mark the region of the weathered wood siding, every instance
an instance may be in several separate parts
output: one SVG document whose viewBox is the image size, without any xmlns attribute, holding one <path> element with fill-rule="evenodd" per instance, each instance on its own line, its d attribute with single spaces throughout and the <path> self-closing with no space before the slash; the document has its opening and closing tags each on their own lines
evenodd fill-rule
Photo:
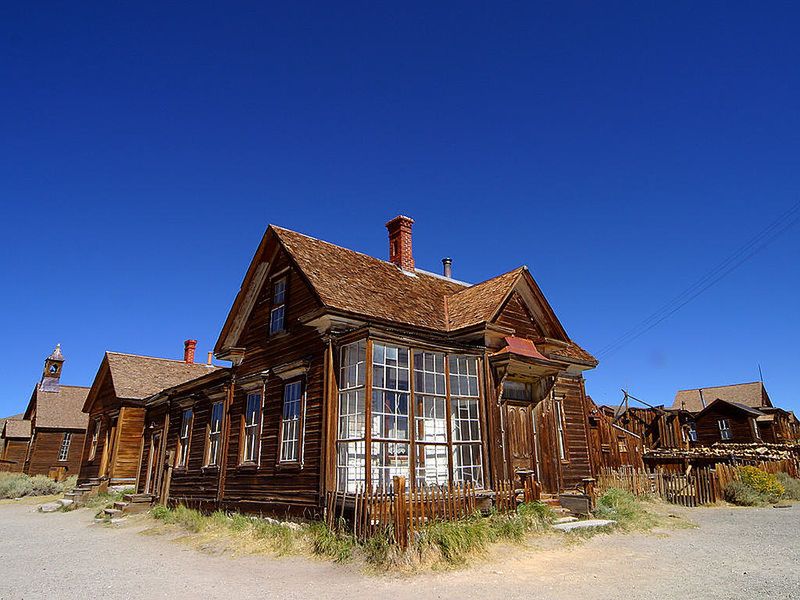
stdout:
<svg viewBox="0 0 800 600">
<path fill-rule="evenodd" d="M 117 425 L 117 437 L 114 449 L 114 455 L 110 463 L 109 475 L 111 485 L 131 484 L 135 483 L 139 468 L 139 463 L 142 447 L 142 440 L 145 418 L 145 409 L 141 407 L 123 406 L 120 410 Z"/>
<path fill-rule="evenodd" d="M 83 447 L 80 470 L 79 483 L 100 477 L 100 467 L 105 450 L 106 436 L 110 423 L 110 414 L 116 414 L 119 409 L 119 404 L 110 377 L 106 371 L 98 391 L 98 395 L 90 410 L 86 435 Z M 97 418 L 99 420 L 99 432 L 97 449 L 93 459 L 89 460 L 92 436 Z"/>
<path fill-rule="evenodd" d="M 325 345 L 316 329 L 298 325 L 298 319 L 318 307 L 318 302 L 301 276 L 293 268 L 284 274 L 287 278 L 286 317 L 286 333 L 269 336 L 269 327 L 272 288 L 269 278 L 261 291 L 243 331 L 240 344 L 246 348 L 245 360 L 236 372 L 237 381 L 280 365 L 303 359 L 308 360 L 309 368 L 306 377 L 306 403 L 303 460 L 302 468 L 279 466 L 279 441 L 283 395 L 283 381 L 272 374 L 267 380 L 260 441 L 260 458 L 257 468 L 239 467 L 241 425 L 248 391 L 237 384 L 230 410 L 231 426 L 226 464 L 227 472 L 223 500 L 224 506 L 235 506 L 245 510 L 306 510 L 314 512 L 320 504 L 320 472 L 323 455 L 321 445 L 324 356 Z M 271 273 L 279 273 L 290 264 L 282 250 L 271 267 Z"/>
<path fill-rule="evenodd" d="M 709 446 L 717 442 L 726 442 L 741 443 L 759 441 L 754 435 L 751 422 L 752 417 L 746 413 L 724 403 L 717 403 L 695 418 L 699 445 Z M 731 440 L 721 440 L 718 420 L 724 418 L 728 420 L 733 436 Z"/>
<path fill-rule="evenodd" d="M 83 431 L 77 430 L 48 430 L 38 429 L 32 439 L 30 453 L 25 472 L 30 475 L 47 475 L 52 467 L 66 467 L 68 476 L 77 475 L 79 471 L 81 462 L 81 454 L 85 435 Z M 72 435 L 67 460 L 62 462 L 58 460 L 65 431 L 71 431 Z"/>
<path fill-rule="evenodd" d="M 161 436 L 159 443 L 163 444 L 165 416 L 168 410 L 168 404 L 161 404 L 153 407 L 148 407 L 146 411 L 142 450 L 137 486 L 137 493 L 145 493 L 145 489 L 147 484 L 148 468 L 150 467 L 150 453 L 154 436 Z M 162 464 L 157 463 L 152 465 L 153 470 L 163 469 L 163 461 L 158 461 Z M 160 490 L 151 490 L 147 491 L 157 497 Z"/>
<path fill-rule="evenodd" d="M 14 439 L 10 439 L 5 441 L 5 446 L 3 455 L 3 459 L 14 463 L 7 466 L 7 470 L 11 472 L 23 472 L 29 445 L 29 440 Z"/>
<path fill-rule="evenodd" d="M 560 376 L 554 388 L 554 394 L 563 396 L 563 407 L 565 419 L 567 446 L 567 457 L 565 461 L 561 461 L 561 489 L 567 489 L 580 488 L 582 479 L 591 476 L 591 468 L 587 427 L 587 408 L 585 402 L 584 382 L 581 377 Z"/>
<path fill-rule="evenodd" d="M 505 304 L 501 309 L 495 321 L 498 325 L 514 329 L 516 337 L 523 337 L 529 339 L 536 339 L 542 337 L 542 332 L 517 292 L 513 292 L 509 297 Z"/>
</svg>

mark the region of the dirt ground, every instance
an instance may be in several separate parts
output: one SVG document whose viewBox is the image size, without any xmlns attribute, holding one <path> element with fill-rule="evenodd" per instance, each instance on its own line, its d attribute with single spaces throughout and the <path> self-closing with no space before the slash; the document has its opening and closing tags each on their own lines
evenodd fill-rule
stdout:
<svg viewBox="0 0 800 600">
<path fill-rule="evenodd" d="M 683 512 L 699 527 L 674 530 L 662 534 L 600 535 L 579 544 L 565 544 L 553 536 L 526 546 L 496 547 L 487 558 L 467 569 L 404 577 L 367 575 L 355 566 L 343 566 L 320 560 L 252 556 L 235 558 L 205 554 L 160 536 L 144 535 L 135 523 L 118 527 L 94 525 L 90 510 L 47 514 L 35 513 L 35 503 L 0 503 L 0 599 L 66 598 L 226 598 L 389 598 L 393 600 L 448 598 L 510 599 L 515 598 L 569 599 L 578 598 L 713 598 L 717 599 L 800 598 L 800 505 L 785 509 L 703 508 Z"/>
</svg>

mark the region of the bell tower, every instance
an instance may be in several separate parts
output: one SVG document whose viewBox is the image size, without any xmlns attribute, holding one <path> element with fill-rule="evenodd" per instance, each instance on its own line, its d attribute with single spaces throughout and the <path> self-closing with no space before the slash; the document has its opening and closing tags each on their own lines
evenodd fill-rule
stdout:
<svg viewBox="0 0 800 600">
<path fill-rule="evenodd" d="M 39 387 L 41 391 L 50 392 L 58 392 L 60 388 L 60 378 L 63 365 L 65 359 L 62 354 L 60 344 L 57 344 L 51 355 L 45 359 L 44 367 L 41 382 Z"/>
</svg>

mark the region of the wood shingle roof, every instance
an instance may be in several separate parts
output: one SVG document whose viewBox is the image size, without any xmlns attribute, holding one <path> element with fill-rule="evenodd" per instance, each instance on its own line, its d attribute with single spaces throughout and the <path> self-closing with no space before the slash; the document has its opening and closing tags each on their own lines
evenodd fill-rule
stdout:
<svg viewBox="0 0 800 600">
<path fill-rule="evenodd" d="M 218 367 L 204 364 L 188 363 L 178 360 L 112 352 L 105 352 L 116 396 L 122 398 L 140 400 L 150 396 L 162 390 L 191 380 L 218 369 Z"/>
<path fill-rule="evenodd" d="M 720 399 L 754 408 L 768 407 L 772 406 L 771 402 L 762 382 L 751 382 L 739 384 L 708 387 L 685 390 L 681 390 L 676 393 L 672 407 L 678 409 L 682 408 L 691 412 L 700 412 L 704 407 L 709 405 L 716 399 Z"/>
<path fill-rule="evenodd" d="M 88 422 L 88 415 L 82 412 L 82 408 L 90 388 L 79 386 L 60 385 L 57 391 L 43 391 L 37 383 L 32 399 L 25 416 L 33 421 L 35 428 L 70 429 L 85 429 Z"/>
</svg>

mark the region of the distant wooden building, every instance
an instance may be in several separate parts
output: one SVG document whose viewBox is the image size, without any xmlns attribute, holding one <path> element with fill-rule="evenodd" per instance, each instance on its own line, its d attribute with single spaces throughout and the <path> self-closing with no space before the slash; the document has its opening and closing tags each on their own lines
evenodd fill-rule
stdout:
<svg viewBox="0 0 800 600">
<path fill-rule="evenodd" d="M 141 456 L 145 424 L 144 399 L 163 389 L 195 378 L 214 370 L 213 366 L 194 363 L 195 340 L 186 340 L 183 361 L 113 352 L 106 352 L 82 408 L 89 423 L 87 436 L 82 448 L 79 483 L 102 481 L 111 486 L 128 487 L 136 485 Z"/>
<path fill-rule="evenodd" d="M 487 491 L 497 482 L 535 475 L 547 494 L 576 489 L 600 467 L 592 461 L 590 413 L 594 407 L 584 390 L 583 372 L 596 367 L 597 361 L 570 338 L 526 266 L 472 286 L 452 278 L 447 260 L 443 276 L 417 268 L 412 253 L 412 219 L 400 216 L 389 222 L 389 262 L 275 226 L 266 229 L 216 344 L 215 355 L 234 366 L 157 392 L 148 399 L 138 488 L 141 493 L 168 494 L 173 503 L 253 511 L 319 512 L 329 491 L 352 494 L 359 489 L 389 485 L 394 476 L 404 476 L 412 486 L 470 482 Z"/>
<path fill-rule="evenodd" d="M 719 441 L 763 441 L 773 443 L 791 443 L 800 439 L 795 413 L 774 406 L 763 382 L 751 382 L 747 383 L 677 391 L 672 409 L 692 412 L 697 431 L 698 443 L 705 445 Z M 713 407 L 717 400 L 725 401 Z"/>
<path fill-rule="evenodd" d="M 62 477 L 77 474 L 80 468 L 80 456 L 83 445 L 87 419 L 81 410 L 89 389 L 85 387 L 63 385 L 60 381 L 64 360 L 60 346 L 58 344 L 52 354 L 46 358 L 41 380 L 35 387 L 24 415 L 24 419 L 30 422 L 30 441 L 23 471 L 31 476 L 41 474 Z"/>
<path fill-rule="evenodd" d="M 17 472 L 23 472 L 31 437 L 31 422 L 23 419 L 23 413 L 2 420 L 0 424 L 0 471 Z"/>
</svg>

